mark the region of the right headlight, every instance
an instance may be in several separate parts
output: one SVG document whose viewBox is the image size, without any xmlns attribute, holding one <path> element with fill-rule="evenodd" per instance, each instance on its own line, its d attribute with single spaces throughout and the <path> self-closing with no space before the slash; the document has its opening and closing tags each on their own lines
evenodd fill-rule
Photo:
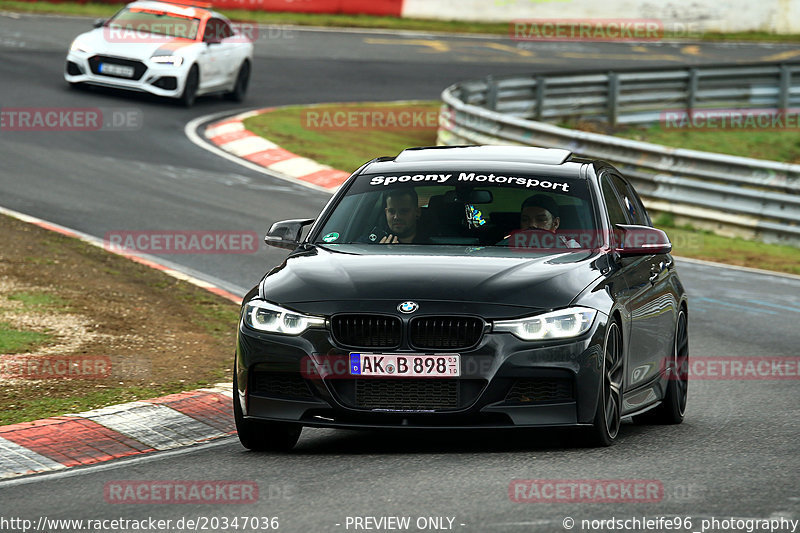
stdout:
<svg viewBox="0 0 800 533">
<path fill-rule="evenodd" d="M 76 51 L 84 53 L 91 53 L 92 49 L 84 43 L 80 43 L 77 37 L 72 43 L 70 47 L 70 51 Z"/>
<path fill-rule="evenodd" d="M 494 321 L 493 326 L 493 332 L 508 332 L 523 340 L 529 341 L 534 340 L 561 339 L 579 336 L 591 328 L 597 311 L 592 309 L 581 307 L 574 307 L 538 315 L 512 320 Z"/>
<path fill-rule="evenodd" d="M 298 313 L 278 306 L 265 301 L 256 299 L 247 303 L 244 308 L 243 319 L 246 325 L 256 330 L 287 335 L 299 335 L 310 327 L 325 327 L 325 318 Z"/>
</svg>

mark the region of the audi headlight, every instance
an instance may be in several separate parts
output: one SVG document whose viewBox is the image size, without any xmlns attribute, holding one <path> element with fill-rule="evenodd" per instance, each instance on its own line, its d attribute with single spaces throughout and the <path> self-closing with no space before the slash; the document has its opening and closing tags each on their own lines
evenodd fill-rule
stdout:
<svg viewBox="0 0 800 533">
<path fill-rule="evenodd" d="M 493 332 L 508 332 L 525 341 L 569 338 L 579 336 L 590 329 L 596 315 L 597 311 L 592 309 L 580 307 L 574 307 L 538 315 L 514 320 L 494 321 Z"/>
<path fill-rule="evenodd" d="M 183 57 L 176 55 L 157 55 L 151 57 L 151 61 L 155 63 L 175 66 L 176 67 L 180 66 L 183 62 Z"/>
<path fill-rule="evenodd" d="M 287 335 L 299 335 L 309 328 L 325 326 L 325 318 L 307 315 L 288 310 L 262 300 L 252 300 L 246 304 L 243 317 L 246 325 L 256 330 Z"/>
<path fill-rule="evenodd" d="M 72 43 L 70 47 L 70 51 L 75 51 L 85 53 L 90 53 L 92 52 L 91 48 L 84 44 L 79 42 L 76 38 Z"/>
</svg>

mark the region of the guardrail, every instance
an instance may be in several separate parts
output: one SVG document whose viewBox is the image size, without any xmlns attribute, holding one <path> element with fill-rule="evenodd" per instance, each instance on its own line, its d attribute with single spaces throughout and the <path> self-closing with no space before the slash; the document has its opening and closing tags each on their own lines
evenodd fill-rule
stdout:
<svg viewBox="0 0 800 533">
<path fill-rule="evenodd" d="M 678 222 L 687 222 L 722 233 L 800 246 L 800 165 L 790 164 L 668 147 L 611 136 L 559 127 L 545 122 L 569 119 L 600 119 L 615 124 L 642 124 L 660 121 L 665 111 L 681 110 L 687 113 L 703 109 L 768 109 L 785 110 L 800 106 L 800 64 L 761 64 L 724 67 L 707 67 L 494 78 L 458 83 L 444 90 L 438 138 L 439 144 L 514 144 L 566 148 L 579 155 L 611 161 L 633 182 L 650 210 L 674 213 Z"/>
</svg>

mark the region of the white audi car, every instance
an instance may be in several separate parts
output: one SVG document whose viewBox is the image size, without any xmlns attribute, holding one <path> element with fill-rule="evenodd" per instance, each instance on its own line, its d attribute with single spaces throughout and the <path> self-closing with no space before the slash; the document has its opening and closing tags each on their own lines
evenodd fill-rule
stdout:
<svg viewBox="0 0 800 533">
<path fill-rule="evenodd" d="M 73 42 L 68 53 L 65 74 L 66 81 L 72 85 L 89 84 L 146 92 L 161 96 L 179 99 L 185 106 L 192 106 L 196 96 L 213 93 L 223 93 L 237 101 L 242 100 L 246 93 L 253 61 L 253 42 L 254 26 L 236 28 L 227 18 L 204 5 L 144 0 L 132 2 L 107 21 L 98 21 L 93 30 L 79 35 Z"/>
</svg>

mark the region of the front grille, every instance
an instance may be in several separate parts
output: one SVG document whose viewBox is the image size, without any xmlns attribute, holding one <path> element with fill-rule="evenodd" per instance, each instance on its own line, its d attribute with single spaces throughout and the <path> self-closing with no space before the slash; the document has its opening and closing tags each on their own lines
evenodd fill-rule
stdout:
<svg viewBox="0 0 800 533">
<path fill-rule="evenodd" d="M 484 324 L 481 319 L 473 317 L 420 317 L 412 320 L 410 324 L 409 338 L 411 343 L 415 348 L 426 349 L 462 349 L 470 347 L 478 343 L 482 336 L 484 329 Z"/>
<path fill-rule="evenodd" d="M 306 382 L 298 372 L 274 372 L 256 371 L 252 373 L 251 382 L 251 391 L 253 394 L 270 397 L 285 398 L 312 398 L 313 396 Z"/>
<path fill-rule="evenodd" d="M 568 379 L 540 378 L 530 378 L 528 379 L 520 379 L 515 382 L 505 397 L 505 403 L 524 404 L 536 402 L 557 401 L 573 401 L 572 382 Z"/>
<path fill-rule="evenodd" d="M 348 314 L 333 316 L 331 322 L 331 328 L 332 334 L 337 343 L 347 346 L 374 348 L 394 348 L 400 345 L 402 332 L 402 325 L 400 319 L 396 317 L 376 315 L 366 315 Z"/>
<path fill-rule="evenodd" d="M 355 391 L 356 407 L 370 409 L 413 410 L 453 409 L 459 407 L 459 395 L 458 380 L 451 379 L 427 378 L 425 379 L 361 379 L 355 380 Z"/>
<path fill-rule="evenodd" d="M 143 76 L 147 69 L 146 65 L 140 61 L 101 55 L 97 55 L 90 57 L 88 61 L 92 72 L 95 74 L 123 79 L 138 80 Z M 129 66 L 134 68 L 134 73 L 133 77 L 119 76 L 100 72 L 100 63 L 107 63 L 116 65 Z"/>
</svg>

